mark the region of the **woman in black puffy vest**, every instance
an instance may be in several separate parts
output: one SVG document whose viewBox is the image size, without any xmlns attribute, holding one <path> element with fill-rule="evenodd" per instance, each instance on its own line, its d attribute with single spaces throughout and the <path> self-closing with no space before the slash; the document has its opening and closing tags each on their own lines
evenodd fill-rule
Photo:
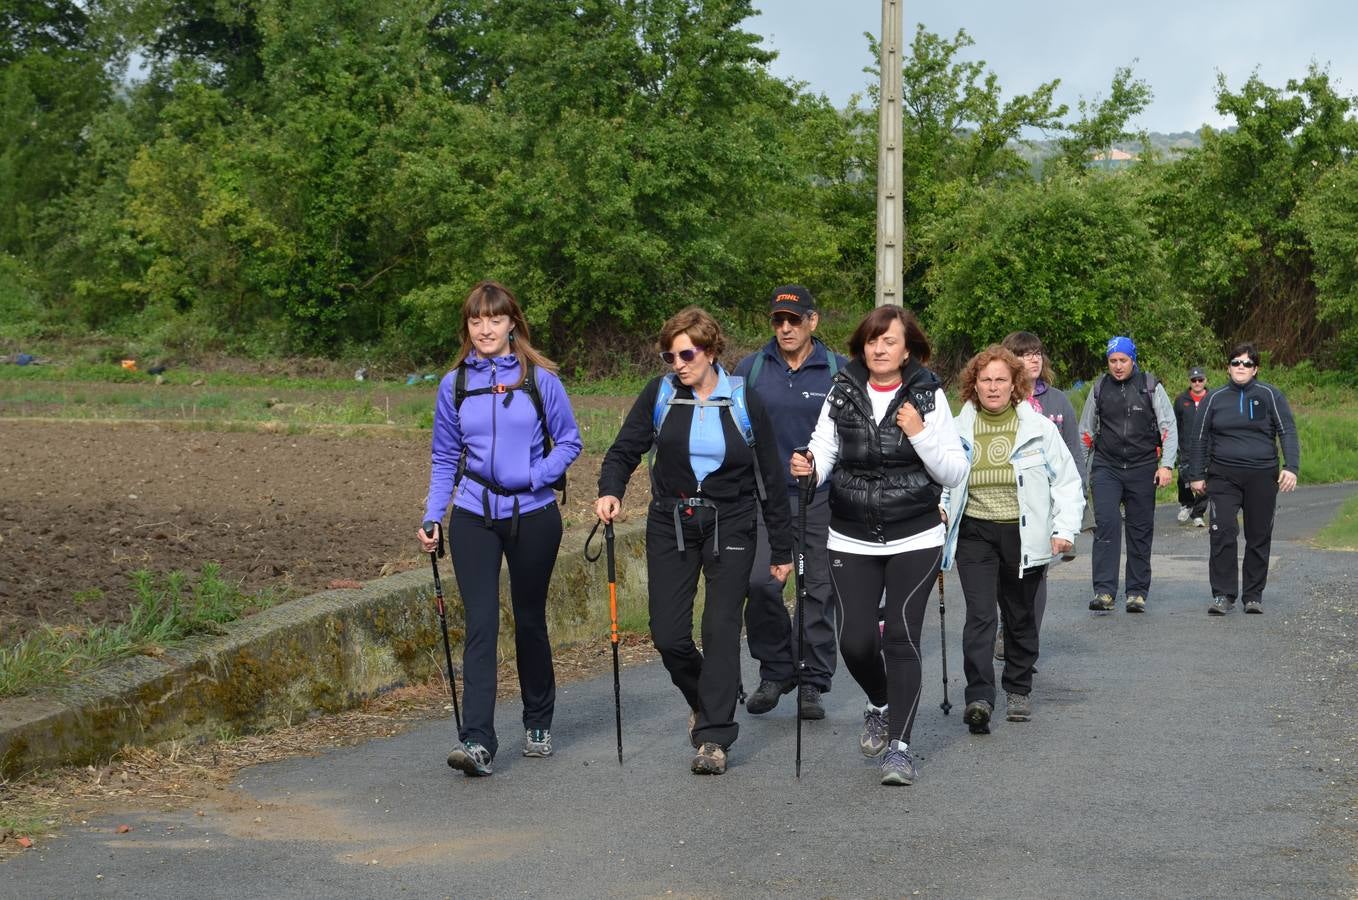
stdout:
<svg viewBox="0 0 1358 900">
<path fill-rule="evenodd" d="M 914 315 L 901 307 L 881 306 L 866 316 L 849 339 L 851 363 L 836 375 L 805 456 L 794 454 L 790 468 L 794 477 L 813 475 L 818 482 L 833 475 L 828 552 L 840 632 L 840 652 L 851 674 L 868 695 L 859 750 L 868 757 L 882 756 L 881 782 L 890 785 L 910 784 L 918 774 L 908 744 L 921 690 L 919 643 L 927 600 L 939 571 L 945 535 L 939 505 L 943 486 L 954 487 L 963 482 L 969 466 L 940 382 L 924 365 L 930 355 L 930 344 Z M 885 588 L 885 625 L 879 630 L 878 608 Z"/>
</svg>

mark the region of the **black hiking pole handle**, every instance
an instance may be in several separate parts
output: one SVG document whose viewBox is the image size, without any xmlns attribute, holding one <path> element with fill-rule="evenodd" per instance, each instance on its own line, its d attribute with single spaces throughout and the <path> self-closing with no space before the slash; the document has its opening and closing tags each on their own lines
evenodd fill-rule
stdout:
<svg viewBox="0 0 1358 900">
<path fill-rule="evenodd" d="M 939 705 L 945 715 L 949 715 L 952 705 L 948 698 L 948 673 L 946 651 L 946 639 L 944 630 L 945 620 L 944 574 L 941 570 L 938 574 L 940 629 L 941 650 L 942 662 L 943 700 Z"/>
<path fill-rule="evenodd" d="M 439 543 L 436 550 L 429 552 L 435 591 L 436 609 L 440 621 L 448 679 L 451 693 L 456 726 L 460 733 L 461 725 L 460 712 L 456 684 L 456 674 L 452 659 L 444 596 L 437 560 L 437 557 L 444 554 L 444 537 L 440 528 Z M 433 521 L 425 521 L 422 526 L 426 537 L 432 538 L 439 524 Z"/>
</svg>

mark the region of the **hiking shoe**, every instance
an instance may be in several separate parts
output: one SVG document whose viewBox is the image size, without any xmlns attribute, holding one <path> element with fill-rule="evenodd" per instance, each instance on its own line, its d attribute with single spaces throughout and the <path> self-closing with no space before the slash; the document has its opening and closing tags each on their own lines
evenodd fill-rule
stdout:
<svg viewBox="0 0 1358 900">
<path fill-rule="evenodd" d="M 447 759 L 448 766 L 461 771 L 469 777 L 488 776 L 492 774 L 492 760 L 490 752 L 479 743 L 457 741 Z"/>
<path fill-rule="evenodd" d="M 1224 616 L 1232 610 L 1234 605 L 1234 599 L 1230 597 L 1222 595 L 1216 595 L 1208 609 L 1208 614 L 1215 616 Z"/>
<path fill-rule="evenodd" d="M 992 706 L 989 702 L 982 700 L 976 700 L 968 703 L 964 711 L 963 720 L 968 726 L 971 734 L 990 734 L 989 724 L 992 710 Z"/>
<path fill-rule="evenodd" d="M 886 752 L 880 765 L 881 777 L 881 784 L 894 786 L 903 785 L 911 785 L 918 775 L 917 768 L 906 744 L 899 741 L 892 741 L 890 747 Z"/>
<path fill-rule="evenodd" d="M 1092 611 L 1111 611 L 1114 607 L 1114 599 L 1112 595 L 1107 593 L 1097 593 L 1090 602 L 1088 608 Z"/>
<path fill-rule="evenodd" d="M 746 709 L 751 714 L 760 715 L 773 710 L 777 705 L 781 696 L 792 691 L 796 685 L 795 681 L 780 682 L 768 680 L 762 680 L 754 693 L 747 698 Z"/>
<path fill-rule="evenodd" d="M 525 744 L 523 751 L 523 757 L 543 758 L 552 756 L 553 751 L 551 733 L 546 729 L 530 729 L 526 731 Z"/>
<path fill-rule="evenodd" d="M 1136 594 L 1130 594 L 1126 596 L 1125 607 L 1127 613 L 1144 613 L 1146 605 L 1146 599 L 1144 595 Z"/>
<path fill-rule="evenodd" d="M 726 752 L 719 744 L 711 742 L 705 742 L 697 751 L 693 757 L 690 770 L 695 774 L 706 774 L 719 775 L 724 773 L 726 769 Z"/>
<path fill-rule="evenodd" d="M 1248 614 L 1263 614 L 1262 601 L 1255 598 L 1244 602 L 1243 607 L 1244 612 Z"/>
<path fill-rule="evenodd" d="M 994 644 L 993 653 L 994 659 L 1002 661 L 1005 657 L 1004 634 L 1002 628 L 997 630 Z"/>
<path fill-rule="evenodd" d="M 1026 722 L 1030 720 L 1032 711 L 1031 702 L 1029 696 L 1007 691 L 1006 696 L 1006 720 L 1012 722 Z"/>
<path fill-rule="evenodd" d="M 864 723 L 860 738 L 860 749 L 864 756 L 871 758 L 881 755 L 886 750 L 888 729 L 887 710 L 884 706 L 880 711 L 869 705 L 864 712 Z"/>
<path fill-rule="evenodd" d="M 1176 519 L 1179 524 L 1184 524 L 1188 522 L 1191 516 L 1191 509 L 1187 506 L 1180 506 Z"/>
<path fill-rule="evenodd" d="M 1201 515 L 1193 518 L 1193 526 L 1197 528 L 1204 528 L 1206 527 L 1204 519 Z"/>
<path fill-rule="evenodd" d="M 798 701 L 800 715 L 803 720 L 820 720 L 825 718 L 825 710 L 821 700 L 821 693 L 819 689 L 811 685 L 802 685 L 799 691 Z"/>
</svg>

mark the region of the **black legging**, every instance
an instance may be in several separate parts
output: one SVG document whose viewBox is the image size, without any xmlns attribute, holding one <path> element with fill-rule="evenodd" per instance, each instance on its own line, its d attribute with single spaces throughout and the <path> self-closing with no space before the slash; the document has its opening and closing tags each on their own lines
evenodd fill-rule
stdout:
<svg viewBox="0 0 1358 900">
<path fill-rule="evenodd" d="M 838 615 L 840 653 L 849 671 L 875 707 L 888 706 L 889 738 L 908 743 L 920 698 L 921 678 L 919 643 L 927 602 L 941 563 L 942 546 L 884 556 L 864 555 L 830 550 L 830 570 Z M 885 586 L 886 596 L 884 632 L 879 629 L 879 603 Z"/>
<path fill-rule="evenodd" d="M 523 706 L 524 729 L 551 729 L 555 696 L 554 670 L 545 613 L 547 592 L 562 534 L 560 508 L 554 503 L 519 517 L 517 538 L 510 541 L 511 518 L 497 519 L 487 526 L 482 514 L 455 508 L 451 516 L 447 534 L 456 580 L 465 611 L 466 632 L 463 655 L 464 690 L 462 740 L 480 742 L 494 756 L 499 748 L 494 726 L 498 632 L 500 621 L 499 585 L 502 556 L 509 566 L 511 603 L 514 616 L 516 660 Z"/>
</svg>

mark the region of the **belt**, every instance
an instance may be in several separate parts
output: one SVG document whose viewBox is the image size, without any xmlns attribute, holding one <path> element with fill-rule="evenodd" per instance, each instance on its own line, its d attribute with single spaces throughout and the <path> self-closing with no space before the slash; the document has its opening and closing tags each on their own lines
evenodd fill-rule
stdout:
<svg viewBox="0 0 1358 900">
<path fill-rule="evenodd" d="M 714 558 L 720 558 L 719 524 L 720 516 L 718 504 L 709 499 L 700 497 L 698 498 L 679 498 L 675 504 L 673 515 L 678 551 L 683 554 L 686 550 L 681 516 L 685 514 L 691 515 L 693 509 L 705 507 L 714 510 Z"/>
<path fill-rule="evenodd" d="M 513 501 L 511 523 L 509 539 L 513 542 L 517 540 L 519 524 L 520 509 L 518 493 L 504 488 L 495 482 L 484 478 L 469 470 L 462 473 L 467 477 L 484 488 L 482 497 L 484 522 L 487 528 L 492 527 L 492 518 L 489 497 L 491 492 L 503 497 L 512 497 Z"/>
</svg>

